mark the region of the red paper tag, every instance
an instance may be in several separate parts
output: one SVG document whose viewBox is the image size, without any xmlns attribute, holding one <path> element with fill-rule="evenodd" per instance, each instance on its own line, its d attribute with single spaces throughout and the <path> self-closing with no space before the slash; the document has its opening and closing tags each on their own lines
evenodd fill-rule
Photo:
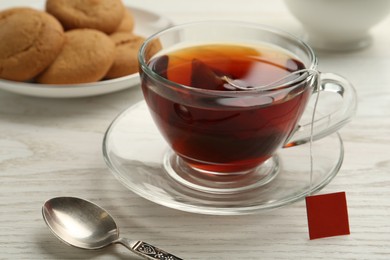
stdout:
<svg viewBox="0 0 390 260">
<path fill-rule="evenodd" d="M 311 196 L 306 197 L 306 205 L 309 231 L 309 235 L 311 240 L 313 239 L 350 234 L 348 215 L 347 207 L 346 196 L 345 192 L 340 192 L 336 193 Z"/>
</svg>

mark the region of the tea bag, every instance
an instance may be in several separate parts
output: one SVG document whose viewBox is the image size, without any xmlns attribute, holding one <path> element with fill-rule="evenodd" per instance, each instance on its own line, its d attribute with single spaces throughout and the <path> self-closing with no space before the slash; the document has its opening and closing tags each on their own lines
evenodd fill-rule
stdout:
<svg viewBox="0 0 390 260">
<path fill-rule="evenodd" d="M 162 55 L 164 56 L 159 57 L 159 59 L 155 59 L 153 63 L 151 63 L 151 69 L 157 73 L 159 75 L 165 78 L 168 78 L 167 73 L 169 61 L 169 57 L 166 55 Z"/>
<path fill-rule="evenodd" d="M 221 90 L 221 86 L 222 86 L 224 82 L 215 70 L 208 66 L 200 60 L 198 59 L 193 59 L 192 61 L 191 78 L 191 86 L 197 88 L 213 90 Z"/>
<path fill-rule="evenodd" d="M 209 66 L 197 58 L 192 60 L 192 65 L 191 86 L 198 88 L 214 90 L 235 90 L 237 91 L 242 90 L 246 90 L 251 88 L 246 81 L 239 79 L 233 79 L 233 75 L 229 75 Z"/>
</svg>

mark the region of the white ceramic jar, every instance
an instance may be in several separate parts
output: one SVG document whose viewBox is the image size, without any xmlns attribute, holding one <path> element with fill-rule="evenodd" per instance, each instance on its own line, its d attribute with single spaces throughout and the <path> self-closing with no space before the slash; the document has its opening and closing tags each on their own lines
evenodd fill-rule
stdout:
<svg viewBox="0 0 390 260">
<path fill-rule="evenodd" d="M 390 0 L 284 0 L 288 8 L 291 12 L 302 24 L 307 34 L 307 41 L 314 49 L 331 50 L 352 50 L 362 48 L 368 46 L 371 42 L 371 37 L 369 31 L 372 27 L 384 19 L 390 11 Z"/>
</svg>

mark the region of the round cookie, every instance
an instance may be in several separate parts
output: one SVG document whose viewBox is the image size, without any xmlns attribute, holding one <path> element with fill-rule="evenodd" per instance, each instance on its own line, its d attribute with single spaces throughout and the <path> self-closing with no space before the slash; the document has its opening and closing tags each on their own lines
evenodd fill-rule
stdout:
<svg viewBox="0 0 390 260">
<path fill-rule="evenodd" d="M 109 79 L 116 78 L 132 74 L 138 72 L 138 52 L 145 39 L 145 38 L 131 33 L 125 32 L 116 32 L 110 36 L 115 44 L 116 48 L 116 53 L 115 57 L 114 62 L 110 69 L 104 78 Z M 150 54 L 153 55 L 162 48 L 158 41 L 154 41 L 151 46 Z"/>
<path fill-rule="evenodd" d="M 146 60 L 150 60 L 156 53 L 162 49 L 162 45 L 159 39 L 154 39 L 148 46 L 145 51 L 145 55 L 144 55 Z"/>
<path fill-rule="evenodd" d="M 128 32 L 116 32 L 110 36 L 116 46 L 115 57 L 113 64 L 104 78 L 109 79 L 116 78 L 132 74 L 138 72 L 138 61 L 137 59 L 138 51 L 143 42 L 144 42 L 145 38 L 138 36 Z"/>
<path fill-rule="evenodd" d="M 13 8 L 0 12 L 0 78 L 17 81 L 26 81 L 32 79 L 41 72 L 54 61 L 58 54 L 61 50 L 64 42 L 64 32 L 60 23 L 53 17 L 47 13 L 29 8 Z"/>
<path fill-rule="evenodd" d="M 110 34 L 116 30 L 121 22 L 125 11 L 125 8 L 120 0 L 47 0 L 46 5 L 46 10 L 58 19 L 62 24 L 66 30 L 78 28 L 87 28 L 96 29 L 104 32 Z"/>
<path fill-rule="evenodd" d="M 65 32 L 66 40 L 61 52 L 55 60 L 42 74 L 37 77 L 37 81 L 40 83 L 51 84 L 72 84 L 94 82 L 98 81 L 104 77 L 113 62 L 115 53 L 115 46 L 112 40 L 105 34 L 97 30 L 91 29 L 76 29 Z"/>
<path fill-rule="evenodd" d="M 115 32 L 131 32 L 133 31 L 135 22 L 134 19 L 132 12 L 130 10 L 126 9 L 126 10 L 124 13 L 124 15 L 121 22 Z"/>
</svg>

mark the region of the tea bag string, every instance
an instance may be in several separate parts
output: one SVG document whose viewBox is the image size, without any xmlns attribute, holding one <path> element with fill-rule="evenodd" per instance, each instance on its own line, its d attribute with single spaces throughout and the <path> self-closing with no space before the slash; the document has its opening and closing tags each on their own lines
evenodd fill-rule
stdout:
<svg viewBox="0 0 390 260">
<path fill-rule="evenodd" d="M 315 88 L 316 94 L 313 111 L 311 116 L 310 133 L 309 147 L 310 159 L 310 174 L 309 187 L 309 191 L 308 196 L 311 196 L 313 192 L 313 179 L 314 165 L 313 146 L 313 140 L 314 128 L 315 116 L 320 93 L 320 82 L 319 79 L 316 83 Z M 319 73 L 317 70 L 317 75 L 319 75 Z"/>
<path fill-rule="evenodd" d="M 237 81 L 232 79 L 225 75 L 221 77 L 221 79 L 231 86 L 237 89 L 242 90 L 260 90 L 265 91 L 274 89 L 277 85 L 279 87 L 293 84 L 302 80 L 301 77 L 297 77 L 290 81 L 284 82 L 285 81 L 289 78 L 295 75 L 305 73 L 319 75 L 319 71 L 318 71 L 314 69 L 302 69 L 300 70 L 294 71 L 287 75 L 279 79 L 267 84 L 259 86 L 240 86 L 237 82 Z M 282 86 L 279 84 L 283 82 Z"/>
</svg>

